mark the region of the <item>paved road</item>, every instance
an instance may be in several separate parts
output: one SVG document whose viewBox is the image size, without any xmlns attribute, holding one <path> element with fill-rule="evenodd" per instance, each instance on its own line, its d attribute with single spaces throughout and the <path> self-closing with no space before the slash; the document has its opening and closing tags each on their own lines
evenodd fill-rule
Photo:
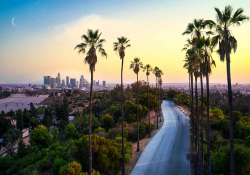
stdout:
<svg viewBox="0 0 250 175">
<path fill-rule="evenodd" d="M 189 151 L 189 144 L 190 146 L 189 137 L 189 119 L 177 108 L 174 105 L 171 101 L 163 101 L 162 105 L 162 109 L 164 118 L 164 123 L 162 127 L 158 132 L 147 145 L 138 161 L 131 174 L 134 175 L 190 175 L 189 161 L 186 159 L 186 155 Z M 178 116 L 180 116 L 180 120 L 178 120 Z"/>
</svg>

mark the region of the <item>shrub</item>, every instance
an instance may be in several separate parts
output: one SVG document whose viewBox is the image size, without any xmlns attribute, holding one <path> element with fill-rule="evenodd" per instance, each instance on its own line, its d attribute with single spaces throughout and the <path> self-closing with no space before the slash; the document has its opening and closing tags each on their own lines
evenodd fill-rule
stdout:
<svg viewBox="0 0 250 175">
<path fill-rule="evenodd" d="M 73 175 L 79 175 L 82 169 L 82 168 L 81 164 L 78 163 L 74 161 L 65 165 L 60 168 L 59 175 L 70 175 L 68 174 Z"/>
<path fill-rule="evenodd" d="M 68 162 L 61 158 L 56 158 L 53 164 L 52 170 L 53 174 L 58 175 L 59 173 L 60 168 L 68 163 Z"/>
</svg>

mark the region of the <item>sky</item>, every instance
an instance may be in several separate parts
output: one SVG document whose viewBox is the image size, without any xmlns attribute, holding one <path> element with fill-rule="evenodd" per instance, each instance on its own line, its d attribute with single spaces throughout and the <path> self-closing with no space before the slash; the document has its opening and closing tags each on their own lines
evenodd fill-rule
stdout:
<svg viewBox="0 0 250 175">
<path fill-rule="evenodd" d="M 214 7 L 223 8 L 227 5 L 232 5 L 235 9 L 243 7 L 245 11 L 245 15 L 250 16 L 250 0 L 244 0 L 144 0 L 139 0 L 135 1 L 131 0 L 74 0 L 70 1 L 64 0 L 0 0 L 0 83 L 32 83 L 39 84 L 43 82 L 43 76 L 47 76 L 56 77 L 59 71 L 63 80 L 67 77 L 80 79 L 80 75 L 84 75 L 85 79 L 90 80 L 89 66 L 84 64 L 85 55 L 76 53 L 78 52 L 73 48 L 78 44 L 82 42 L 81 36 L 87 33 L 87 29 L 98 29 L 102 34 L 102 38 L 107 39 L 103 46 L 108 55 L 107 59 L 98 55 L 98 60 L 94 76 L 94 80 L 107 81 L 107 83 L 120 83 L 120 77 L 121 61 L 118 54 L 113 51 L 113 44 L 117 39 L 117 37 L 124 36 L 130 39 L 131 48 L 126 49 L 124 68 L 124 83 L 130 83 L 136 81 L 136 76 L 133 71 L 129 68 L 130 63 L 135 57 L 139 57 L 143 64 L 149 64 L 154 67 L 157 66 L 164 72 L 163 79 L 163 83 L 183 83 L 188 82 L 188 76 L 187 72 L 183 67 L 185 54 L 182 49 L 188 37 L 182 35 L 186 28 L 187 24 L 197 18 L 210 19 L 215 20 L 215 14 Z M 238 42 L 238 48 L 236 53 L 231 55 L 231 65 L 232 83 L 250 83 L 250 20 L 239 27 L 232 27 L 231 30 Z M 226 83 L 226 63 L 220 62 L 218 55 L 214 54 L 214 58 L 217 66 L 213 70 L 210 80 L 211 83 Z M 145 72 L 140 71 L 139 76 L 139 80 L 146 80 Z M 150 79 L 151 83 L 155 81 L 155 77 L 151 74 Z M 14 27 L 12 21 L 15 16 Z"/>
</svg>

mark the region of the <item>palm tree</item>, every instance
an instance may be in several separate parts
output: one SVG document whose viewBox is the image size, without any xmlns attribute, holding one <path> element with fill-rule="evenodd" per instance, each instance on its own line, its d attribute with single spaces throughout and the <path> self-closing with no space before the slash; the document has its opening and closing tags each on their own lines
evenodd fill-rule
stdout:
<svg viewBox="0 0 250 175">
<path fill-rule="evenodd" d="M 148 123 L 149 135 L 148 137 L 150 138 L 151 137 L 151 133 L 150 122 L 151 124 L 150 119 L 150 110 L 149 95 L 149 76 L 151 71 L 152 73 L 152 66 L 150 64 L 146 64 L 148 65 L 145 65 L 143 69 L 145 69 L 143 71 L 145 72 L 146 70 L 147 81 L 148 87 L 147 91 L 148 103 L 148 107 L 149 111 L 148 115 L 149 119 Z"/>
<path fill-rule="evenodd" d="M 235 170 L 234 169 L 234 157 L 233 128 L 232 104 L 232 95 L 231 80 L 230 61 L 231 63 L 230 56 L 230 55 L 232 51 L 236 52 L 237 48 L 237 42 L 236 38 L 232 35 L 231 31 L 229 28 L 234 25 L 239 26 L 245 21 L 250 19 L 248 17 L 244 15 L 243 14 L 244 10 L 241 8 L 238 9 L 234 12 L 233 8 L 231 6 L 227 6 L 221 11 L 217 8 L 215 8 L 216 14 L 217 23 L 214 22 L 214 26 L 217 33 L 218 34 L 212 38 L 213 46 L 215 46 L 219 43 L 219 48 L 218 52 L 220 56 L 220 60 L 224 62 L 226 57 L 227 74 L 228 90 L 228 103 L 229 107 L 230 129 L 230 174 L 233 175 Z"/>
<path fill-rule="evenodd" d="M 113 43 L 114 47 L 114 51 L 118 52 L 121 60 L 122 60 L 121 69 L 121 99 L 122 123 L 122 174 L 125 175 L 125 163 L 124 146 L 124 108 L 123 91 L 123 65 L 125 54 L 125 49 L 131 46 L 131 45 L 127 43 L 131 40 L 129 40 L 125 37 L 121 36 L 121 37 L 116 39 L 119 41 Z"/>
<path fill-rule="evenodd" d="M 208 174 L 210 175 L 211 173 L 211 163 L 210 146 L 210 127 L 209 110 L 209 95 L 209 76 L 212 72 L 212 67 L 213 65 L 216 66 L 215 62 L 212 57 L 213 48 L 211 44 L 211 40 L 209 36 L 207 39 L 206 37 L 204 44 L 204 48 L 203 53 L 204 51 L 204 57 L 205 59 L 203 73 L 206 77 L 206 81 L 207 99 L 207 133 L 206 131 L 207 137 L 207 160 Z"/>
<path fill-rule="evenodd" d="M 134 61 L 131 61 L 130 69 L 133 69 L 134 72 L 137 76 L 137 91 L 136 95 L 137 105 L 137 152 L 141 151 L 140 150 L 139 145 L 139 111 L 138 104 L 139 106 L 138 91 L 138 74 L 140 70 L 140 68 L 143 68 L 143 65 L 141 61 L 140 63 L 140 58 L 136 57 L 135 59 L 134 57 Z"/>
<path fill-rule="evenodd" d="M 107 54 L 103 48 L 103 44 L 105 41 L 105 39 L 100 39 L 102 33 L 99 33 L 99 29 L 94 31 L 88 28 L 87 35 L 82 35 L 83 43 L 76 45 L 75 49 L 79 49 L 78 50 L 79 55 L 81 53 L 85 54 L 86 50 L 86 48 L 90 48 L 89 49 L 84 60 L 85 64 L 88 64 L 91 73 L 91 77 L 90 96 L 89 109 L 90 113 L 89 114 L 89 175 L 91 175 L 92 171 L 92 148 L 91 137 L 92 117 L 92 108 L 93 88 L 93 73 L 95 70 L 95 66 L 97 62 L 97 58 L 96 51 L 97 50 L 100 52 L 101 56 L 105 56 L 107 59 Z"/>
<path fill-rule="evenodd" d="M 157 67 L 156 66 L 153 70 L 153 74 L 155 75 L 156 79 L 156 100 L 157 98 L 157 80 L 159 68 Z M 158 107 L 157 100 L 156 101 L 156 121 L 157 123 L 156 126 L 158 130 L 158 118 L 157 111 Z"/>
<path fill-rule="evenodd" d="M 212 34 L 212 32 L 210 31 L 202 31 L 208 27 L 211 28 L 213 27 L 213 22 L 210 20 L 198 19 L 194 19 L 193 23 L 189 23 L 185 32 L 183 32 L 183 36 L 184 35 L 190 34 L 196 44 L 196 54 L 200 64 L 200 75 L 201 93 L 201 137 L 202 141 L 201 148 L 202 146 L 201 153 L 201 169 L 199 169 L 200 166 L 198 165 L 197 173 L 203 175 L 203 86 L 202 67 L 202 56 L 200 52 L 201 48 L 198 47 L 201 45 L 197 44 L 197 43 L 204 33 L 208 34 Z"/>
<path fill-rule="evenodd" d="M 160 121 L 161 123 L 161 118 L 160 114 L 161 108 L 160 93 L 161 87 L 159 83 L 161 78 L 161 77 L 163 74 L 162 70 L 159 70 L 157 74 L 158 80 L 158 99 L 159 103 L 158 110 L 158 116 L 160 117 Z"/>
<path fill-rule="evenodd" d="M 159 92 L 160 96 L 159 99 L 160 103 L 161 104 L 162 100 L 162 95 L 161 91 L 162 87 L 161 89 L 162 85 L 162 79 L 160 75 L 159 81 L 160 89 L 160 94 Z M 160 111 L 161 113 L 161 106 L 160 104 Z M 160 123 L 161 121 L 161 115 L 160 117 Z"/>
<path fill-rule="evenodd" d="M 195 144 L 195 132 L 194 115 L 194 107 L 193 90 L 193 78 L 195 62 L 195 58 L 194 54 L 193 49 L 188 49 L 185 47 L 181 50 L 186 50 L 185 60 L 184 60 L 185 62 L 183 66 L 183 67 L 187 69 L 189 74 L 191 87 L 190 102 L 191 106 L 190 104 L 191 110 L 190 108 L 191 114 L 191 120 L 192 142 L 193 143 Z M 188 41 L 188 44 L 191 43 L 190 40 L 186 40 Z M 190 45 L 185 45 L 185 46 L 189 46 Z M 196 136 L 197 138 L 197 135 Z"/>
</svg>

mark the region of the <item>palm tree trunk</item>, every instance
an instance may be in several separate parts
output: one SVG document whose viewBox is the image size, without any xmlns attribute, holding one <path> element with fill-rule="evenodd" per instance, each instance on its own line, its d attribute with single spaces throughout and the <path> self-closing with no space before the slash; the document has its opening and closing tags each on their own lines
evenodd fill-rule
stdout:
<svg viewBox="0 0 250 175">
<path fill-rule="evenodd" d="M 148 123 L 149 121 L 148 125 L 149 129 L 148 127 L 149 131 L 149 135 L 148 138 L 152 137 L 151 136 L 151 132 L 150 123 L 150 109 L 149 96 L 149 79 L 147 74 L 147 77 L 148 89 L 147 88 L 148 92 L 147 90 L 148 102 L 148 108 L 149 112 L 148 115 L 149 119 Z"/>
<path fill-rule="evenodd" d="M 138 97 L 138 72 L 137 75 L 137 91 L 136 95 L 137 103 L 137 152 L 141 151 L 140 150 L 139 145 L 139 113 L 138 102 L 139 104 Z"/>
<path fill-rule="evenodd" d="M 207 133 L 206 131 L 207 135 L 207 161 L 208 171 L 208 175 L 211 175 L 211 162 L 210 158 L 211 160 L 210 155 L 210 126 L 209 111 L 209 76 L 207 72 L 206 76 L 206 80 L 207 92 Z"/>
<path fill-rule="evenodd" d="M 158 110 L 158 115 L 160 118 L 160 122 L 161 122 L 160 109 L 161 104 L 160 99 L 160 84 L 158 82 L 158 99 L 159 103 Z M 159 82 L 159 79 L 158 80 Z"/>
<path fill-rule="evenodd" d="M 122 58 L 121 73 L 121 107 L 122 111 L 121 109 L 122 115 L 122 175 L 125 175 L 125 162 L 124 147 L 124 108 L 123 93 L 123 63 L 124 59 Z"/>
<path fill-rule="evenodd" d="M 90 95 L 89 110 L 90 110 L 89 117 L 89 175 L 93 174 L 92 173 L 92 144 L 91 139 L 92 127 L 91 129 L 92 125 L 92 105 L 93 89 L 93 70 L 91 70 L 91 80 Z"/>
<path fill-rule="evenodd" d="M 201 60 L 200 63 L 200 76 L 201 92 L 201 127 L 200 131 L 201 137 L 201 162 L 200 160 L 201 164 L 201 175 L 203 175 L 203 162 L 204 156 L 203 141 L 203 77 L 202 73 Z"/>
<path fill-rule="evenodd" d="M 157 124 L 156 125 L 158 130 L 158 116 L 157 112 L 158 108 L 157 95 L 157 75 L 156 78 L 156 120 Z"/>
<path fill-rule="evenodd" d="M 193 145 L 195 141 L 194 139 L 195 134 L 195 130 L 194 126 L 195 128 L 194 123 L 194 106 L 193 91 L 193 73 L 190 74 L 191 78 L 191 117 L 192 127 L 193 141 Z"/>
<path fill-rule="evenodd" d="M 198 102 L 198 98 L 197 83 L 197 75 L 195 75 L 195 89 L 196 105 L 196 137 L 197 153 L 197 175 L 199 175 L 199 158 L 200 154 L 199 156 L 200 148 L 199 148 L 200 146 L 200 141 L 199 126 L 199 111 Z"/>
<path fill-rule="evenodd" d="M 234 144 L 233 142 L 234 138 L 233 127 L 233 123 L 232 106 L 232 94 L 231 83 L 231 79 L 230 62 L 230 53 L 226 53 L 227 72 L 228 89 L 228 98 L 229 112 L 230 126 L 229 130 L 230 128 L 230 175 L 234 175 L 235 172 L 234 167 Z"/>
</svg>

